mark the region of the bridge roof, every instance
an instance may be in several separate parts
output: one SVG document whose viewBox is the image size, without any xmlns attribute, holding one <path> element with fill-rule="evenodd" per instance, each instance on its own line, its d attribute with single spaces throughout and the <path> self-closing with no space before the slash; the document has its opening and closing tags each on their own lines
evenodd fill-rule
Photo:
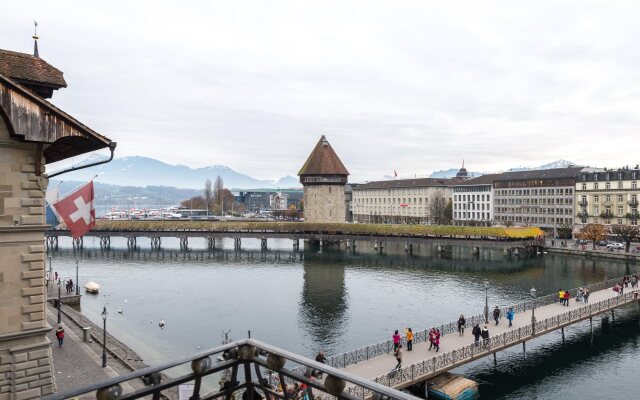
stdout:
<svg viewBox="0 0 640 400">
<path fill-rule="evenodd" d="M 349 173 L 329 143 L 323 134 L 315 147 L 298 173 L 299 176 L 310 175 L 339 175 L 348 176 Z"/>
</svg>

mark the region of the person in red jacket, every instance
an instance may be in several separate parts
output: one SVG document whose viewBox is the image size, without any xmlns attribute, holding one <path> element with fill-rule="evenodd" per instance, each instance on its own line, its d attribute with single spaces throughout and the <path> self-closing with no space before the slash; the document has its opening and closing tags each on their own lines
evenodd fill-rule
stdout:
<svg viewBox="0 0 640 400">
<path fill-rule="evenodd" d="M 55 333 L 55 334 L 58 341 L 59 348 L 61 348 L 63 345 L 64 336 L 65 332 L 61 325 L 60 324 Z"/>
</svg>

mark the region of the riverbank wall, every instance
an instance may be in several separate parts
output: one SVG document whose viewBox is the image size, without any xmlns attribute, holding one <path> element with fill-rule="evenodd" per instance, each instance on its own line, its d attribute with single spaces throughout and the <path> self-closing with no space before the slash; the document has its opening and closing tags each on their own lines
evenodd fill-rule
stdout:
<svg viewBox="0 0 640 400">
<path fill-rule="evenodd" d="M 593 250 L 584 250 L 577 248 L 549 247 L 545 249 L 549 253 L 567 254 L 572 255 L 588 257 L 612 259 L 622 260 L 636 262 L 640 263 L 640 253 L 627 253 L 619 251 Z"/>
</svg>

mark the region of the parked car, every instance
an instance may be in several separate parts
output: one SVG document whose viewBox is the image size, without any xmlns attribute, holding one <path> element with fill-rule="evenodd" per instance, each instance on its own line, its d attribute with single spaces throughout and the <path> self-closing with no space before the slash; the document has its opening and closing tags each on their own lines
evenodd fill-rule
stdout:
<svg viewBox="0 0 640 400">
<path fill-rule="evenodd" d="M 589 244 L 589 241 L 584 239 L 580 239 L 576 240 L 576 242 L 578 245 L 584 245 Z"/>
<path fill-rule="evenodd" d="M 605 240 L 601 240 L 603 241 L 598 241 L 597 244 L 599 246 L 607 246 L 608 244 L 609 243 Z"/>
<path fill-rule="evenodd" d="M 607 249 L 611 250 L 615 250 L 624 249 L 624 245 L 622 243 L 618 243 L 614 242 L 615 243 L 610 243 L 606 245 Z"/>
</svg>

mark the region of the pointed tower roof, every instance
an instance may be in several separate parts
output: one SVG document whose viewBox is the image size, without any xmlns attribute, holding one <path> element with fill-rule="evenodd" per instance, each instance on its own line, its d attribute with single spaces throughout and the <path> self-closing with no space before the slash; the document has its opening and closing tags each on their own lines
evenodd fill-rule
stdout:
<svg viewBox="0 0 640 400">
<path fill-rule="evenodd" d="M 348 176 L 349 173 L 329 143 L 324 135 L 322 135 L 319 141 L 298 173 L 299 176 L 316 175 L 339 175 Z"/>
</svg>

